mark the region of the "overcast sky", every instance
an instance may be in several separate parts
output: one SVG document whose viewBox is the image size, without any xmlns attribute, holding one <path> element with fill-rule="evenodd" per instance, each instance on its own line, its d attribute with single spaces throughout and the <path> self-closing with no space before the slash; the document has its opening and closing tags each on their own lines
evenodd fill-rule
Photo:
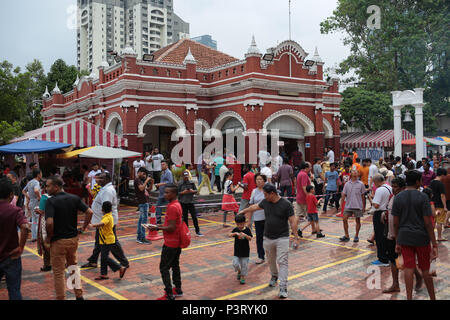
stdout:
<svg viewBox="0 0 450 320">
<path fill-rule="evenodd" d="M 288 0 L 174 0 L 174 10 L 181 18 L 190 23 L 191 37 L 208 34 L 218 41 L 218 50 L 242 60 L 250 44 L 252 35 L 255 35 L 257 44 L 262 54 L 269 48 L 289 38 L 288 7 Z M 69 64 L 76 65 L 76 30 L 69 27 L 73 22 L 76 0 L 16 0 L 12 1 L 1 1 L 0 20 L 0 60 L 7 60 L 17 66 L 23 67 L 35 58 L 42 60 L 46 72 L 57 58 L 62 58 Z M 345 59 L 349 53 L 349 49 L 342 44 L 343 34 L 321 35 L 320 30 L 320 22 L 332 15 L 332 11 L 336 8 L 337 0 L 292 0 L 292 39 L 298 42 L 312 56 L 316 45 L 326 68 Z"/>
</svg>

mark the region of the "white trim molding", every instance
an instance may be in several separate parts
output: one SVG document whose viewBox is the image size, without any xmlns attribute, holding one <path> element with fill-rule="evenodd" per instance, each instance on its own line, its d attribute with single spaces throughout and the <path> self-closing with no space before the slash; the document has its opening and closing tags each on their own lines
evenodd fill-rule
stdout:
<svg viewBox="0 0 450 320">
<path fill-rule="evenodd" d="M 183 121 L 179 116 L 172 112 L 171 111 L 159 109 L 151 112 L 146 115 L 142 119 L 139 123 L 138 128 L 138 136 L 145 136 L 144 132 L 144 128 L 148 121 L 150 121 L 152 118 L 160 116 L 169 119 L 177 128 L 178 129 L 186 129 L 186 127 Z"/>
<path fill-rule="evenodd" d="M 236 118 L 242 125 L 246 132 L 247 128 L 245 120 L 236 112 L 232 111 L 225 111 L 219 115 L 213 123 L 211 127 L 211 128 L 221 130 L 226 121 L 230 118 Z"/>
<path fill-rule="evenodd" d="M 274 113 L 267 118 L 266 119 L 263 124 L 263 129 L 267 129 L 268 125 L 274 120 L 279 117 L 284 116 L 288 116 L 296 120 L 297 121 L 304 127 L 305 131 L 304 136 L 315 136 L 315 129 L 313 121 L 310 119 L 304 114 L 298 111 L 290 109 L 285 109 Z"/>
<path fill-rule="evenodd" d="M 110 114 L 105 124 L 105 130 L 109 131 L 109 128 L 113 120 L 116 119 L 121 123 L 123 129 L 123 121 L 121 117 L 118 112 L 114 112 Z"/>
<path fill-rule="evenodd" d="M 333 138 L 333 128 L 329 121 L 325 118 L 323 118 L 323 126 L 325 135 L 324 138 Z"/>
</svg>

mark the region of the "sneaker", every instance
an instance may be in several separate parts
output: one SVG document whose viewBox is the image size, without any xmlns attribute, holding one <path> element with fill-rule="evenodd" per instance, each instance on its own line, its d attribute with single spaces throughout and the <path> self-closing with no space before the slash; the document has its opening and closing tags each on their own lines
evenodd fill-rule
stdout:
<svg viewBox="0 0 450 320">
<path fill-rule="evenodd" d="M 273 275 L 269 283 L 270 288 L 271 287 L 275 287 L 277 283 L 278 278 L 274 276 Z"/>
<path fill-rule="evenodd" d="M 321 233 L 320 233 L 316 235 L 316 238 L 321 238 L 325 237 L 325 235 Z"/>
<path fill-rule="evenodd" d="M 386 267 L 390 266 L 389 263 L 384 263 L 378 260 L 374 261 L 370 264 L 382 267 Z"/>
<path fill-rule="evenodd" d="M 240 279 L 240 284 L 245 284 L 245 279 L 243 278 Z"/>
<path fill-rule="evenodd" d="M 280 299 L 284 299 L 288 297 L 287 289 L 286 288 L 282 288 L 281 290 L 280 288 L 279 297 Z"/>
<path fill-rule="evenodd" d="M 299 237 L 303 237 L 302 230 L 298 229 L 298 235 Z"/>
<path fill-rule="evenodd" d="M 137 242 L 137 243 L 144 244 L 151 244 L 151 241 L 150 241 L 146 239 L 140 239 L 142 240 L 138 239 Z"/>
<path fill-rule="evenodd" d="M 156 299 L 157 300 L 175 300 L 175 297 L 173 295 L 169 295 L 166 293 L 165 292 L 164 296 L 161 297 Z"/>
<path fill-rule="evenodd" d="M 254 263 L 257 264 L 261 264 L 265 262 L 265 260 L 260 258 L 258 258 L 258 260 Z"/>
<path fill-rule="evenodd" d="M 355 235 L 353 242 L 357 243 L 358 241 L 359 243 L 359 237 L 356 237 Z"/>
<path fill-rule="evenodd" d="M 204 235 L 200 232 L 199 232 L 195 234 L 199 237 L 203 237 Z"/>
<path fill-rule="evenodd" d="M 183 291 L 181 289 L 177 288 L 173 288 L 172 293 L 173 297 L 182 297 L 183 295 Z"/>
<path fill-rule="evenodd" d="M 345 236 L 342 237 L 338 239 L 342 242 L 346 242 L 350 241 L 350 238 L 349 238 Z"/>
</svg>

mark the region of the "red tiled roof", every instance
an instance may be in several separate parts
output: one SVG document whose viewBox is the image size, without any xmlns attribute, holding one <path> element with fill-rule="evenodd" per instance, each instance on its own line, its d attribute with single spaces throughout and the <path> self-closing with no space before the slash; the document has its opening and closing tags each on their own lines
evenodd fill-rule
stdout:
<svg viewBox="0 0 450 320">
<path fill-rule="evenodd" d="M 190 47 L 190 49 L 192 54 L 196 60 L 198 68 L 211 68 L 227 64 L 233 62 L 240 60 L 192 40 L 188 39 L 182 39 L 177 42 L 163 48 L 155 52 L 154 51 L 155 61 L 182 65 Z"/>
</svg>

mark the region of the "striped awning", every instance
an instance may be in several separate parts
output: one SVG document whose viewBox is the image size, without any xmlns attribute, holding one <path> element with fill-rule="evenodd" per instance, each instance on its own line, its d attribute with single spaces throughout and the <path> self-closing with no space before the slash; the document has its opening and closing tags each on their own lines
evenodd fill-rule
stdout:
<svg viewBox="0 0 450 320">
<path fill-rule="evenodd" d="M 71 144 L 75 147 L 83 148 L 95 146 L 102 146 L 120 148 L 128 146 L 128 140 L 84 120 L 78 119 L 51 126 L 42 128 L 25 133 L 22 137 L 15 138 L 10 142 L 18 142 L 33 139 Z"/>
<path fill-rule="evenodd" d="M 341 136 L 340 143 L 343 148 L 360 148 L 383 147 L 394 147 L 394 130 L 383 130 L 379 131 L 364 133 L 358 132 L 356 133 L 344 134 Z M 406 140 L 415 138 L 413 134 L 402 128 L 402 140 Z"/>
</svg>

